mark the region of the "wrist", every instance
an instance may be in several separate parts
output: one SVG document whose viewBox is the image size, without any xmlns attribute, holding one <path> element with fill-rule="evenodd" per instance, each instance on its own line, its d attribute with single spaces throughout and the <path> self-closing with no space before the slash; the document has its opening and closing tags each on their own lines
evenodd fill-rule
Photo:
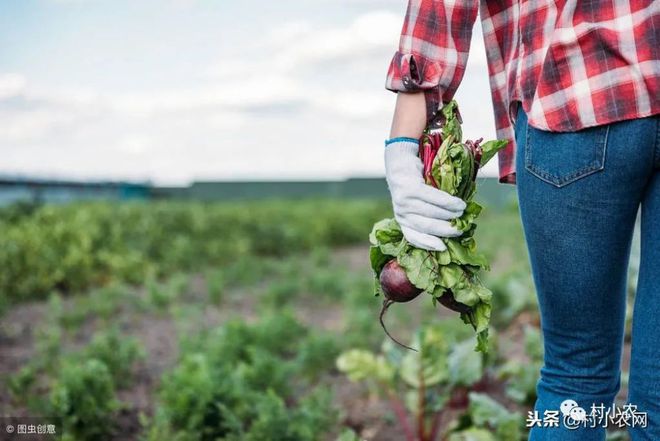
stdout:
<svg viewBox="0 0 660 441">
<path fill-rule="evenodd" d="M 413 138 L 399 137 L 401 138 L 395 138 L 385 141 L 385 148 L 384 148 L 386 160 L 394 160 L 398 162 L 404 158 L 411 158 L 413 157 L 418 158 L 419 146 L 419 141 Z"/>
<path fill-rule="evenodd" d="M 415 138 L 403 136 L 399 136 L 397 137 L 393 137 L 387 140 L 385 140 L 385 147 L 386 147 L 392 144 L 399 143 L 410 143 L 414 144 L 418 146 L 419 144 L 419 140 Z"/>
</svg>

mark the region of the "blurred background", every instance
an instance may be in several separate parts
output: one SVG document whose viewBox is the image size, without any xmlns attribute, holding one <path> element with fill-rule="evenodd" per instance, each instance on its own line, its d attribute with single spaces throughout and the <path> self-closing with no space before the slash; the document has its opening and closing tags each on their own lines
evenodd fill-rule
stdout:
<svg viewBox="0 0 660 441">
<path fill-rule="evenodd" d="M 391 333 L 423 349 L 419 354 L 402 350 L 386 340 L 377 319 L 382 300 L 373 296 L 373 279 L 368 260 L 368 235 L 374 222 L 391 214 L 382 161 L 383 140 L 388 136 L 395 95 L 384 89 L 386 70 L 397 46 L 406 6 L 404 0 L 226 1 L 194 0 L 0 0 L 0 382 L 0 409 L 4 423 L 49 416 L 68 440 L 435 440 L 524 440 L 527 432 L 524 419 L 533 404 L 542 351 L 537 310 L 513 187 L 497 184 L 495 159 L 480 174 L 478 199 L 485 207 L 476 236 L 479 248 L 491 260 L 492 271 L 482 277 L 494 293 L 492 348 L 487 357 L 473 352 L 474 336 L 458 317 L 422 296 L 410 304 L 393 306 L 387 319 Z M 466 138 L 495 138 L 484 48 L 478 19 L 466 73 L 458 95 Z M 630 296 L 634 294 L 638 249 L 633 250 Z M 622 433 L 611 433 L 610 439 L 626 439 Z M 418 431 L 422 419 L 427 433 Z"/>
</svg>

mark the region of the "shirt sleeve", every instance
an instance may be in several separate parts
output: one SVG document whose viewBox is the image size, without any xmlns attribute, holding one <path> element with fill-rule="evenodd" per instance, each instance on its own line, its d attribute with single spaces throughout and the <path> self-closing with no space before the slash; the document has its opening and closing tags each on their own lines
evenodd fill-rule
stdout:
<svg viewBox="0 0 660 441">
<path fill-rule="evenodd" d="M 473 25 L 476 19 L 478 8 L 478 0 L 409 0 L 404 23 L 400 38 L 399 47 L 389 65 L 386 82 L 386 89 L 396 92 L 410 92 L 425 91 L 427 118 L 429 122 L 441 104 L 452 99 L 464 74 L 468 56 Z"/>
</svg>

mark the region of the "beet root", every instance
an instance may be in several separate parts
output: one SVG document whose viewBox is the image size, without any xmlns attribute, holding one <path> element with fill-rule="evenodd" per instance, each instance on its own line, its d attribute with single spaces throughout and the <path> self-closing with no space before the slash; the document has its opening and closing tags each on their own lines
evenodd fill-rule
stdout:
<svg viewBox="0 0 660 441">
<path fill-rule="evenodd" d="M 444 306 L 451 310 L 461 313 L 468 313 L 472 310 L 470 307 L 464 304 L 459 302 L 454 299 L 453 294 L 451 290 L 446 290 L 437 300 Z"/>
<path fill-rule="evenodd" d="M 423 291 L 411 283 L 407 276 L 405 271 L 398 263 L 396 259 L 392 259 L 384 266 L 380 274 L 379 280 L 383 291 L 386 297 L 391 300 L 398 303 L 402 303 L 410 301 L 417 297 Z"/>
<path fill-rule="evenodd" d="M 413 285 L 407 276 L 405 271 L 398 263 L 395 258 L 386 263 L 380 273 L 379 280 L 381 287 L 385 297 L 379 317 L 380 323 L 384 331 L 390 339 L 401 346 L 414 351 L 418 351 L 400 342 L 390 334 L 385 325 L 383 319 L 386 312 L 390 305 L 394 303 L 404 303 L 412 300 L 420 294 L 422 290 Z"/>
</svg>

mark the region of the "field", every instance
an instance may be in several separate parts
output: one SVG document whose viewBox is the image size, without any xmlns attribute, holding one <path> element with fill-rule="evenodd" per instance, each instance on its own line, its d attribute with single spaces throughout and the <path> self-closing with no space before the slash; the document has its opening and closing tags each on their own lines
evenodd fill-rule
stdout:
<svg viewBox="0 0 660 441">
<path fill-rule="evenodd" d="M 66 440 L 225 440 L 230 441 L 383 440 L 516 441 L 526 439 L 525 418 L 535 399 L 535 384 L 543 355 L 538 316 L 517 208 L 510 200 L 485 209 L 476 234 L 479 249 L 491 260 L 492 271 L 482 277 L 494 293 L 493 327 L 490 352 L 485 357 L 473 351 L 475 337 L 453 312 L 433 305 L 427 294 L 407 305 L 393 305 L 386 319 L 390 332 L 421 350 L 415 353 L 401 349 L 386 338 L 377 320 L 382 298 L 374 297 L 367 238 L 373 222 L 391 215 L 388 201 L 364 200 L 272 201 L 263 202 L 201 203 L 162 202 L 144 203 L 90 203 L 55 206 L 18 205 L 0 210 L 0 377 L 0 408 L 4 416 L 61 416 Z M 626 440 L 625 435 L 613 433 L 611 439 Z M 634 256 L 630 280 L 636 279 Z"/>
</svg>

